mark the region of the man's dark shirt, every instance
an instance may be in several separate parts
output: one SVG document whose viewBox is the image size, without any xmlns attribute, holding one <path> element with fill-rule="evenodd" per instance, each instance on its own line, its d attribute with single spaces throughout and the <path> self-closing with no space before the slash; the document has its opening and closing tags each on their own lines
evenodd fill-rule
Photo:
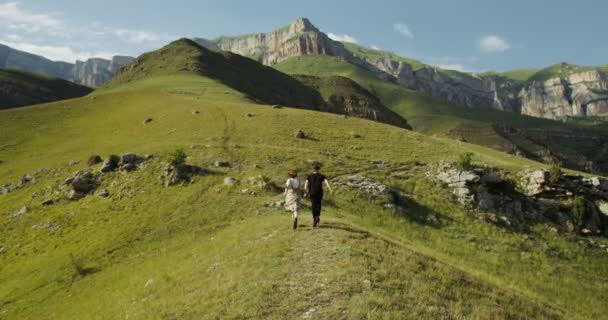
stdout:
<svg viewBox="0 0 608 320">
<path fill-rule="evenodd" d="M 325 176 L 319 173 L 313 173 L 307 177 L 308 184 L 309 188 L 309 193 L 311 197 L 322 197 L 323 195 L 323 189 L 322 185 L 326 178 Z"/>
</svg>

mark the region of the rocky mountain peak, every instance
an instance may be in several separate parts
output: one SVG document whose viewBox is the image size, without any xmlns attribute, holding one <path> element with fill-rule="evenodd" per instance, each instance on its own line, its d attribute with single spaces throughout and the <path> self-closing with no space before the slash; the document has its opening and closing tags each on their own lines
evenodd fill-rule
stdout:
<svg viewBox="0 0 608 320">
<path fill-rule="evenodd" d="M 303 17 L 296 19 L 294 22 L 289 25 L 289 33 L 294 33 L 313 32 L 319 32 L 319 29 L 314 26 L 310 21 L 310 20 L 304 17 Z"/>
</svg>

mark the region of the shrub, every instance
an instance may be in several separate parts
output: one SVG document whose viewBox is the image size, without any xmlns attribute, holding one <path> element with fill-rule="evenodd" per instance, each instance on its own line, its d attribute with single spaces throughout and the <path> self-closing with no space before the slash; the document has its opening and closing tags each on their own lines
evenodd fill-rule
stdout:
<svg viewBox="0 0 608 320">
<path fill-rule="evenodd" d="M 120 157 L 120 156 L 114 154 L 109 156 L 109 162 L 115 166 L 119 163 L 121 158 Z"/>
<path fill-rule="evenodd" d="M 558 183 L 563 175 L 563 172 L 560 166 L 556 164 L 553 164 L 550 169 L 549 172 L 549 182 L 553 184 L 554 184 Z"/>
<path fill-rule="evenodd" d="M 174 166 L 179 166 L 184 164 L 187 157 L 187 155 L 183 149 L 179 148 L 169 154 L 169 163 Z"/>
<path fill-rule="evenodd" d="M 461 171 L 464 171 L 472 169 L 472 167 L 473 153 L 467 152 L 459 155 L 459 157 L 456 163 L 456 167 Z"/>
<path fill-rule="evenodd" d="M 587 208 L 587 204 L 585 198 L 581 196 L 577 196 L 572 200 L 571 205 L 571 216 L 575 225 L 580 226 L 578 227 L 582 226 L 583 220 L 586 214 Z"/>
</svg>

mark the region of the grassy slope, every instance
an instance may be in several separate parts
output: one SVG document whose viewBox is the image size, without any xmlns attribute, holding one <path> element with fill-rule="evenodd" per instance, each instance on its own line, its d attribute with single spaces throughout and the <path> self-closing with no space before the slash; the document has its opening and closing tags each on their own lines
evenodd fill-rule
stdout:
<svg viewBox="0 0 608 320">
<path fill-rule="evenodd" d="M 289 59 L 277 65 L 276 68 L 284 72 L 294 74 L 308 74 L 320 76 L 338 75 L 351 78 L 378 96 L 385 105 L 406 118 L 411 126 L 417 131 L 432 134 L 449 135 L 453 137 L 462 138 L 468 142 L 486 146 L 499 150 L 510 151 L 516 146 L 526 152 L 537 152 L 548 146 L 556 153 L 567 155 L 574 154 L 584 154 L 602 164 L 604 171 L 607 163 L 593 149 L 598 147 L 587 136 L 605 134 L 605 127 L 580 127 L 576 125 L 569 126 L 559 122 L 487 109 L 466 108 L 448 104 L 428 96 L 379 79 L 372 74 L 341 59 L 323 56 L 306 56 Z M 530 132 L 536 138 L 535 130 L 553 131 L 558 138 L 540 141 L 528 139 L 528 133 L 506 137 L 492 128 L 493 124 L 510 126 Z M 581 133 L 576 133 L 582 130 L 587 130 Z"/>
<path fill-rule="evenodd" d="M 0 69 L 0 109 L 4 109 L 59 100 L 84 96 L 93 90 L 87 87 L 75 84 L 71 82 L 56 78 L 49 77 L 25 71 L 10 69 Z"/>
<path fill-rule="evenodd" d="M 608 254 L 588 250 L 571 239 L 553 235 L 539 226 L 531 236 L 511 233 L 473 219 L 447 200 L 449 192 L 424 178 L 425 167 L 417 163 L 455 159 L 460 152 L 473 151 L 479 163 L 515 170 L 538 164 L 473 145 L 435 138 L 369 121 L 295 109 L 276 109 L 249 103 L 243 95 L 213 80 L 184 74 L 151 78 L 98 92 L 91 97 L 0 112 L 0 182 L 13 181 L 25 173 L 44 167 L 53 169 L 37 183 L 0 198 L 0 311 L 1 319 L 216 319 L 281 319 L 305 317 L 319 319 L 427 319 L 450 318 L 485 319 L 601 319 L 606 313 Z M 344 189 L 329 199 L 323 217 L 323 228 L 311 231 L 307 214 L 303 214 L 303 229 L 293 234 L 288 215 L 261 204 L 280 198 L 276 193 L 260 192 L 256 197 L 240 193 L 247 177 L 262 175 L 281 185 L 287 168 L 307 169 L 309 159 L 322 161 L 330 178 L 358 172 L 411 193 L 413 203 L 404 215 L 395 214 Z M 100 188 L 108 188 L 112 196 L 108 199 L 91 196 L 75 203 L 65 200 L 46 208 L 30 195 L 54 186 L 83 166 L 69 167 L 65 163 L 97 153 L 104 155 L 123 152 L 153 153 L 161 156 L 148 163 L 148 167 L 130 174 L 114 173 L 103 177 Z M 215 159 L 228 159 L 236 165 L 229 169 L 216 169 L 216 174 L 196 178 L 192 185 L 164 188 L 158 178 L 162 167 L 162 155 L 171 149 L 193 145 L 188 162 L 209 168 Z M 243 180 L 241 187 L 223 187 L 222 180 L 227 174 Z M 295 128 L 303 128 L 314 140 L 299 140 L 291 137 Z M 27 204 L 31 212 L 15 220 L 7 216 Z M 391 162 L 390 168 L 378 169 L 369 162 L 380 157 Z M 60 228 L 53 232 L 31 226 L 51 222 Z M 434 216 L 441 224 L 427 225 L 425 216 Z M 85 277 L 77 274 L 75 264 L 90 271 Z M 568 253 L 559 257 L 548 254 L 554 250 Z M 357 132 L 363 138 L 353 139 L 349 132 Z M 142 125 L 143 118 L 154 118 L 150 124 Z"/>
</svg>

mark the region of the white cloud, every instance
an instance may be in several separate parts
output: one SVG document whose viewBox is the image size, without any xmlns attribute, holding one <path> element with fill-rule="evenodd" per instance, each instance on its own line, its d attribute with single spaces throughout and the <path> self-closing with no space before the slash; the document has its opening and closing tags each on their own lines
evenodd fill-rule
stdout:
<svg viewBox="0 0 608 320">
<path fill-rule="evenodd" d="M 145 31 L 124 29 L 117 29 L 113 31 L 115 35 L 125 41 L 139 44 L 145 42 L 157 42 L 167 38 L 167 37 L 157 33 Z"/>
<path fill-rule="evenodd" d="M 435 66 L 442 69 L 449 70 L 453 70 L 463 72 L 468 72 L 466 68 L 463 65 L 459 64 L 436 64 Z"/>
<path fill-rule="evenodd" d="M 486 53 L 490 53 L 505 52 L 511 48 L 510 44 L 504 39 L 498 36 L 494 35 L 484 36 L 484 37 L 480 39 L 479 43 L 479 47 L 482 52 Z"/>
<path fill-rule="evenodd" d="M 345 34 L 336 34 L 329 32 L 331 33 L 327 33 L 328 37 L 333 40 L 336 41 L 353 43 L 358 44 L 359 42 L 355 37 Z"/>
<path fill-rule="evenodd" d="M 64 24 L 61 20 L 50 14 L 40 14 L 32 13 L 21 8 L 19 2 L 10 2 L 6 3 L 0 3 L 0 25 L 14 31 L 21 31 L 29 33 L 41 32 L 45 32 L 52 35 L 56 34 L 63 29 Z"/>
<path fill-rule="evenodd" d="M 413 39 L 415 38 L 413 33 L 407 24 L 402 22 L 398 22 L 393 25 L 393 29 L 397 32 L 404 36 L 408 38 Z"/>
<path fill-rule="evenodd" d="M 98 52 L 78 51 L 68 46 L 47 46 L 21 42 L 1 41 L 4 44 L 15 49 L 42 56 L 50 60 L 57 61 L 74 62 L 77 60 L 85 60 L 93 57 L 109 59 L 115 55 L 115 54 L 108 52 Z"/>
</svg>

